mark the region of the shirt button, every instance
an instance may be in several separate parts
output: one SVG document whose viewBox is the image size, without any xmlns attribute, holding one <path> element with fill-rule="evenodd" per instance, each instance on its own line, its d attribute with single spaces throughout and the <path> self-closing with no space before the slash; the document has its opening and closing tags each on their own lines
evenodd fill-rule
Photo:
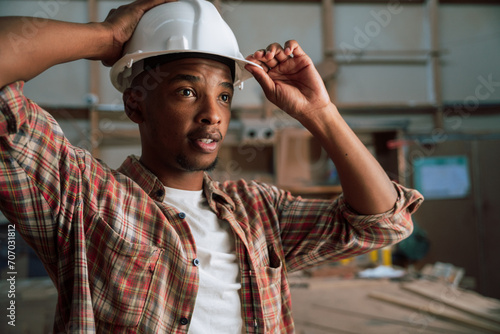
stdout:
<svg viewBox="0 0 500 334">
<path fill-rule="evenodd" d="M 196 257 L 193 261 L 193 265 L 195 266 L 199 266 L 200 262 L 201 261 L 197 258 Z"/>
<path fill-rule="evenodd" d="M 183 325 L 187 325 L 189 321 L 188 320 L 188 319 L 184 317 L 180 319 L 180 324 Z"/>
<path fill-rule="evenodd" d="M 184 219 L 186 216 L 187 215 L 183 212 L 180 212 L 178 215 L 178 216 L 180 219 Z"/>
<path fill-rule="evenodd" d="M 164 190 L 162 189 L 158 189 L 156 192 L 156 196 L 158 197 L 162 197 L 164 194 Z"/>
</svg>

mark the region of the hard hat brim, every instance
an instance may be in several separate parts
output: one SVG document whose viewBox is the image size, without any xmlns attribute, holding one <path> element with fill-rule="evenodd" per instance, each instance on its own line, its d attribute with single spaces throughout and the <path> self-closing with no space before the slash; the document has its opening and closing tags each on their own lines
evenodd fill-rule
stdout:
<svg viewBox="0 0 500 334">
<path fill-rule="evenodd" d="M 123 93 L 130 83 L 130 81 L 125 74 L 128 71 L 132 72 L 132 66 L 138 62 L 147 58 L 164 55 L 178 53 L 198 53 L 226 58 L 235 61 L 235 75 L 234 86 L 237 86 L 246 80 L 252 77 L 251 73 L 244 68 L 247 64 L 261 68 L 261 66 L 253 62 L 247 60 L 242 57 L 240 58 L 209 52 L 197 50 L 161 50 L 163 51 L 149 52 L 137 52 L 125 55 L 116 62 L 112 67 L 110 71 L 110 76 L 113 86 L 119 91 Z"/>
</svg>

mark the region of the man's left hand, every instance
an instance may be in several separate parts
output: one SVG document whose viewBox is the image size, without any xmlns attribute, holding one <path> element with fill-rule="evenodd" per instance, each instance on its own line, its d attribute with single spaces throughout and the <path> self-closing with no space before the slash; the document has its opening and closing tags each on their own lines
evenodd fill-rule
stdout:
<svg viewBox="0 0 500 334">
<path fill-rule="evenodd" d="M 267 99 L 299 121 L 312 117 L 316 113 L 329 107 L 331 103 L 329 96 L 322 79 L 308 55 L 303 51 L 298 42 L 294 40 L 289 40 L 282 46 L 278 43 L 270 44 L 266 49 L 258 50 L 254 54 L 247 57 L 246 59 L 261 65 L 263 70 L 255 66 L 247 65 L 246 69 L 250 71 L 259 83 L 263 90 Z"/>
</svg>

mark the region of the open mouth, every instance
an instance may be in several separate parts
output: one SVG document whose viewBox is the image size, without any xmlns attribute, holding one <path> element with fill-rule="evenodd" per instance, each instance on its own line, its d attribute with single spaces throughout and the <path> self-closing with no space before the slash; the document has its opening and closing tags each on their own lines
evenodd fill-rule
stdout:
<svg viewBox="0 0 500 334">
<path fill-rule="evenodd" d="M 222 140 L 222 135 L 218 128 L 212 129 L 205 128 L 201 128 L 196 131 L 193 131 L 188 137 L 195 149 L 203 153 L 211 153 L 217 150 L 219 145 Z"/>
<path fill-rule="evenodd" d="M 193 144 L 195 148 L 199 151 L 203 153 L 210 153 L 215 152 L 218 146 L 218 141 L 215 141 L 211 139 L 203 138 L 204 139 L 199 139 L 192 141 Z"/>
<path fill-rule="evenodd" d="M 212 139 L 207 138 L 203 139 L 200 139 L 198 140 L 206 144 L 210 144 L 214 142 L 214 140 Z"/>
</svg>

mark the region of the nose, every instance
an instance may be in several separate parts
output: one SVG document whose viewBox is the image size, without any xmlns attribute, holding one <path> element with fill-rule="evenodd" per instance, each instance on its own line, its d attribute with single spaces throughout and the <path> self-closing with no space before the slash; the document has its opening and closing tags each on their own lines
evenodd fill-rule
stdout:
<svg viewBox="0 0 500 334">
<path fill-rule="evenodd" d="M 222 120 L 222 112 L 221 108 L 216 101 L 210 101 L 209 102 L 207 98 L 202 104 L 198 113 L 196 117 L 196 121 L 203 124 L 208 125 L 213 125 L 220 124 Z"/>
</svg>

